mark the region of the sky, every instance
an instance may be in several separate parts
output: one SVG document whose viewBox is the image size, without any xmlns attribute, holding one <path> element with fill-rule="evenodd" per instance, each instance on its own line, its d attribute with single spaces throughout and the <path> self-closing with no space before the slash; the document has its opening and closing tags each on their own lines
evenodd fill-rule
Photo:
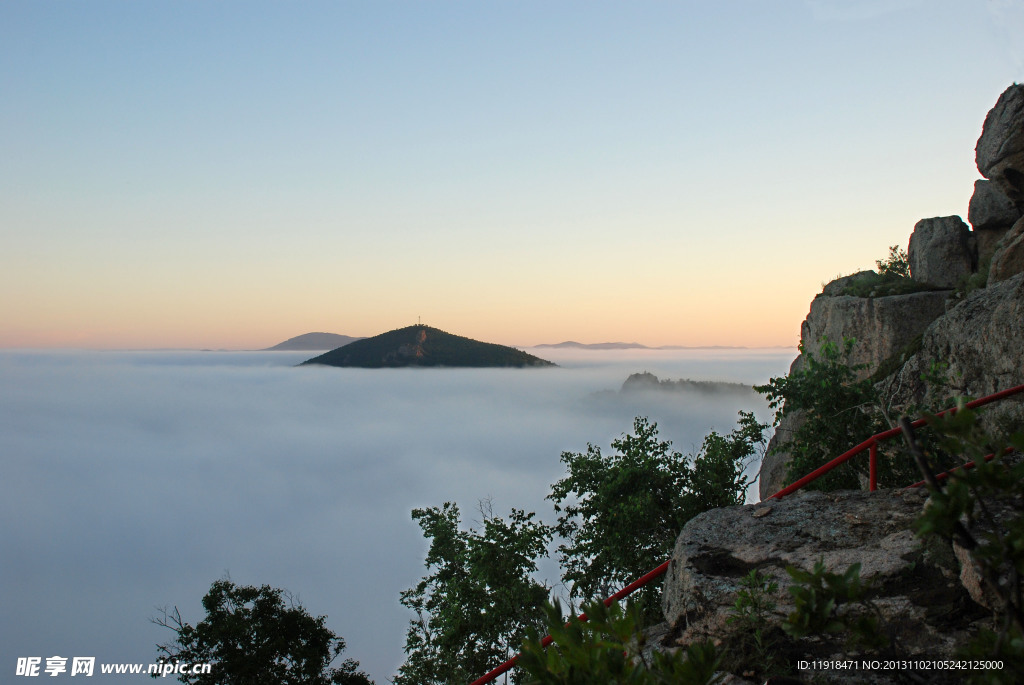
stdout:
<svg viewBox="0 0 1024 685">
<path fill-rule="evenodd" d="M 8 0 L 0 5 L 0 348 L 262 348 L 312 330 L 364 337 L 417 322 L 504 345 L 632 340 L 650 345 L 794 346 L 811 299 L 829 279 L 873 266 L 893 244 L 905 245 L 918 219 L 965 213 L 977 173 L 973 151 L 985 115 L 1008 84 L 1024 77 L 1024 4 L 1018 0 L 726 0 L 719 2 L 261 2 Z"/>
</svg>

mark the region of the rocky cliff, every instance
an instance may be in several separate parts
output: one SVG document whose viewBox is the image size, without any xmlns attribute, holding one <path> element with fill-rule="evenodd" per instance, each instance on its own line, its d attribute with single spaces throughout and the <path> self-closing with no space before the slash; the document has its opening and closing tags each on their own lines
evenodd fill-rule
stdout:
<svg viewBox="0 0 1024 685">
<path fill-rule="evenodd" d="M 856 562 L 892 658 L 950 658 L 970 635 L 994 625 L 985 588 L 970 557 L 959 547 L 934 536 L 926 541 L 914 534 L 914 523 L 928 503 L 926 490 L 884 490 L 875 492 L 797 493 L 783 500 L 766 500 L 785 484 L 788 455 L 782 448 L 802 422 L 799 413 L 790 413 L 777 428 L 771 446 L 777 448 L 761 465 L 760 504 L 714 509 L 689 521 L 677 540 L 663 592 L 664 625 L 656 632 L 660 648 L 669 649 L 702 640 L 750 652 L 748 663 L 762 662 L 747 673 L 734 667 L 726 682 L 745 683 L 744 676 L 764 678 L 764 645 L 743 644 L 733 618 L 746 574 L 755 569 L 766 579 L 766 610 L 759 620 L 762 640 L 775 641 L 776 658 L 785 662 L 848 659 L 851 648 L 832 633 L 796 640 L 782 637 L 781 624 L 794 607 L 787 566 L 810 573 L 819 560 L 829 572 L 841 572 Z M 821 339 L 857 339 L 850 362 L 865 365 L 859 378 L 873 377 L 882 402 L 894 417 L 906 406 L 943 400 L 947 395 L 981 396 L 1024 383 L 1024 85 L 1007 88 L 986 118 L 976 150 L 978 168 L 985 180 L 977 180 L 968 211 L 969 226 L 958 217 L 926 218 L 915 225 L 908 244 L 909 279 L 893 292 L 875 272 L 861 272 L 829 283 L 813 301 L 800 333 L 804 351 L 817 351 Z M 801 672 L 799 682 L 960 682 L 961 673 L 812 670 Z M 1024 401 L 1003 401 L 983 414 L 988 424 L 1024 428 Z M 948 385 L 938 390 L 922 381 L 922 375 L 943 368 Z M 1024 502 L 1014 500 L 1000 521 L 1018 526 Z M 805 361 L 798 356 L 790 370 L 799 370 Z M 1008 683 L 1020 676 L 1007 671 Z"/>
<path fill-rule="evenodd" d="M 838 493 L 802 492 L 780 501 L 715 509 L 690 520 L 678 538 L 665 582 L 662 606 L 666 624 L 659 627 L 660 647 L 664 650 L 710 639 L 728 654 L 724 667 L 737 671 L 726 682 L 743 683 L 757 674 L 761 683 L 771 668 L 766 662 L 773 659 L 780 670 L 798 671 L 803 679 L 789 682 L 895 683 L 900 682 L 959 683 L 963 674 L 921 668 L 915 682 L 913 670 L 797 668 L 800 662 L 846 661 L 859 654 L 840 633 L 788 639 L 779 627 L 795 608 L 787 566 L 809 573 L 820 560 L 830 572 L 841 573 L 854 564 L 860 564 L 860 578 L 866 587 L 867 602 L 887 645 L 875 659 L 948 659 L 980 629 L 993 627 L 991 612 L 974 598 L 985 601 L 969 559 L 957 555 L 952 545 L 935 538 L 924 541 L 915 535 L 912 526 L 927 501 L 927 491 L 917 489 Z M 745 576 L 754 568 L 775 586 L 761 598 L 770 607 L 757 623 L 765 645 L 764 654 L 736 654 L 743 646 L 742 627 L 732 621 Z"/>
<path fill-rule="evenodd" d="M 911 404 L 942 399 L 930 397 L 921 377 L 936 363 L 948 365 L 948 394 L 977 397 L 1024 383 L 1024 273 L 1024 84 L 1008 87 L 985 119 L 976 149 L 977 166 L 984 179 L 977 181 L 968 209 L 969 228 L 959 216 L 927 218 L 916 223 L 907 247 L 911 283 L 901 285 L 900 292 L 891 295 L 884 285 L 871 289 L 879 274 L 867 271 L 832 281 L 813 301 L 801 329 L 801 343 L 806 352 L 815 353 L 823 336 L 833 341 L 856 338 L 850 364 L 865 364 L 861 378 L 884 373 L 877 386 L 890 417 Z M 794 411 L 779 424 L 761 468 L 759 491 L 763 500 L 784 487 L 789 456 L 784 447 L 801 424 L 801 415 Z M 987 420 L 1024 423 L 1024 405 L 1014 400 L 992 411 Z M 790 371 L 799 369 L 803 361 L 798 356 Z"/>
</svg>

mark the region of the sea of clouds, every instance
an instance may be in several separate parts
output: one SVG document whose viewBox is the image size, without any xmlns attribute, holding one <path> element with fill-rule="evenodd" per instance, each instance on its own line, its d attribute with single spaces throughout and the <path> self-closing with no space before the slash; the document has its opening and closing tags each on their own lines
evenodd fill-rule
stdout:
<svg viewBox="0 0 1024 685">
<path fill-rule="evenodd" d="M 610 441 L 631 429 L 634 415 L 648 415 L 681 453 L 693 452 L 710 429 L 728 433 L 742 408 L 769 419 L 767 404 L 758 395 L 657 392 L 615 395 L 629 373 L 647 370 L 661 377 L 758 383 L 786 372 L 796 350 L 530 351 L 558 363 L 560 368 L 515 370 L 425 369 L 368 370 L 294 366 L 309 353 L 161 351 L 154 352 L 0 351 L 0 506 L 5 524 L 0 531 L 0 667 L 11 675 L 18 657 L 95 656 L 98 663 L 155 661 L 155 645 L 173 635 L 150 621 L 166 606 L 177 606 L 186 622 L 203 618 L 200 600 L 214 580 L 228 575 L 237 583 L 288 588 L 313 615 L 328 615 L 328 626 L 347 640 L 349 655 L 383 685 L 399 666 L 410 613 L 399 605 L 399 593 L 420 580 L 427 542 L 410 516 L 411 509 L 457 501 L 468 526 L 479 520 L 478 501 L 490 497 L 496 516 L 520 507 L 553 524 L 555 517 L 545 495 L 565 471 L 558 458 L 563 451 L 585 451 L 588 441 L 608 451 Z M 541 568 L 542 580 L 559 583 L 554 561 Z M 108 676 L 110 683 L 133 676 Z"/>
</svg>

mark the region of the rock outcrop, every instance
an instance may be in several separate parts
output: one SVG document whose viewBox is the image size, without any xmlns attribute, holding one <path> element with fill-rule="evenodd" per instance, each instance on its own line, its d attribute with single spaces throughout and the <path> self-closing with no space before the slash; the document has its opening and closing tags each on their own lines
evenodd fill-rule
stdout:
<svg viewBox="0 0 1024 685">
<path fill-rule="evenodd" d="M 913 338 L 922 333 L 929 324 L 945 312 L 945 303 L 949 293 L 945 291 L 926 291 L 907 294 L 882 297 L 820 296 L 812 301 L 809 314 L 801 326 L 801 339 L 809 352 L 817 354 L 816 344 L 825 337 L 832 341 L 841 343 L 847 336 L 857 339 L 849 359 L 851 365 L 867 365 L 859 374 L 860 378 L 868 377 L 881 363 L 906 346 Z"/>
<path fill-rule="evenodd" d="M 927 291 L 883 297 L 857 297 L 832 293 L 842 293 L 859 278 L 876 275 L 870 271 L 843 278 L 826 285 L 823 293 L 812 301 L 810 311 L 801 328 L 801 339 L 807 353 L 818 355 L 818 342 L 825 338 L 838 343 L 851 336 L 857 341 L 848 360 L 851 365 L 865 365 L 858 373 L 858 378 L 867 378 L 885 361 L 905 348 L 937 318 L 944 314 L 949 291 Z M 762 499 L 769 497 L 786 485 L 787 468 L 792 455 L 781 447 L 792 440 L 794 431 L 799 430 L 803 417 L 795 411 L 783 417 L 771 439 L 760 470 L 759 493 Z M 797 357 L 790 369 L 791 374 L 802 366 L 802 357 Z"/>
<path fill-rule="evenodd" d="M 911 277 L 916 281 L 930 285 L 945 288 L 953 288 L 973 273 L 974 255 L 971 249 L 970 232 L 966 224 L 957 216 L 922 219 L 916 225 L 909 241 L 908 254 Z"/>
<path fill-rule="evenodd" d="M 990 261 L 998 243 L 1010 229 L 1024 214 L 1020 208 L 1002 192 L 996 184 L 987 180 L 977 180 L 975 184 L 975 190 L 969 203 L 968 219 L 973 228 L 977 250 L 977 262 L 980 268 Z"/>
<path fill-rule="evenodd" d="M 1001 95 L 996 104 L 986 117 L 976 148 L 976 162 L 981 175 L 999 185 L 1004 194 L 1017 203 L 1024 202 L 1024 85 L 1013 84 Z"/>
<path fill-rule="evenodd" d="M 815 353 L 823 336 L 837 342 L 852 337 L 858 341 L 848 362 L 868 365 L 859 375 L 866 378 L 884 365 L 890 375 L 877 385 L 891 416 L 916 404 L 941 401 L 953 393 L 976 397 L 1024 383 L 1024 286 L 1021 281 L 1024 263 L 1024 85 L 1014 85 L 1007 89 L 987 116 L 975 152 L 980 173 L 989 180 L 977 180 L 968 213 L 973 231 L 956 215 L 918 221 L 909 240 L 908 257 L 911 279 L 923 286 L 947 290 L 878 297 L 871 286 L 880 277 L 867 270 L 831 282 L 814 300 L 800 330 L 803 350 Z M 782 450 L 800 424 L 799 413 L 782 417 L 761 468 L 759 490 L 762 499 L 773 494 L 786 484 L 786 468 L 791 456 Z M 950 384 L 943 397 L 928 397 L 921 376 L 930 372 L 934 363 L 947 365 Z M 1012 421 L 1024 426 L 1024 410 L 1017 401 L 991 411 L 986 421 L 994 428 L 996 421 Z M 801 369 L 802 358 L 796 358 L 790 372 Z"/>
<path fill-rule="evenodd" d="M 969 203 L 968 220 L 975 231 L 1005 230 L 1014 224 L 1022 215 L 1021 209 L 993 182 L 986 180 L 976 180 L 974 187 L 974 192 Z"/>
<path fill-rule="evenodd" d="M 991 260 L 987 284 L 991 285 L 1007 279 L 1016 274 L 1024 272 L 1024 218 L 1016 222 L 1002 238 L 995 248 Z"/>
<path fill-rule="evenodd" d="M 993 589 L 1004 585 L 1004 577 L 986 584 L 967 550 L 935 536 L 925 541 L 915 535 L 913 524 L 927 504 L 924 490 L 884 490 L 875 492 L 799 492 L 784 499 L 708 511 L 689 521 L 678 537 L 663 591 L 663 610 L 666 621 L 663 649 L 708 640 L 735 650 L 742 628 L 733 620 L 744 577 L 753 569 L 776 583 L 767 604 L 774 606 L 758 619 L 761 637 L 771 636 L 789 661 L 847 659 L 850 648 L 829 635 L 798 639 L 785 636 L 779 626 L 794 608 L 787 566 L 810 573 L 819 559 L 829 573 L 842 573 L 855 562 L 861 564 L 860 578 L 869 583 L 868 599 L 895 658 L 950 658 L 981 628 L 993 627 L 993 609 L 1001 605 Z M 908 246 L 911 286 L 945 289 L 888 296 L 881 276 L 867 270 L 831 282 L 814 301 L 800 331 L 804 353 L 816 353 L 822 336 L 837 342 L 850 337 L 857 339 L 849 363 L 867 365 L 859 377 L 887 375 L 874 386 L 893 417 L 908 407 L 944 404 L 949 396 L 983 396 L 1024 383 L 1024 86 L 1013 85 L 988 114 L 976 150 L 979 170 L 989 181 L 977 181 L 968 214 L 973 232 L 956 216 L 918 221 Z M 999 432 L 1024 429 L 1024 397 L 992 404 L 980 413 L 984 427 Z M 766 456 L 761 469 L 760 493 L 764 499 L 784 486 L 788 454 L 777 451 Z M 896 672 L 839 672 L 800 673 L 809 682 L 903 682 Z M 779 447 L 792 440 L 802 421 L 800 412 L 790 412 L 778 426 L 770 446 Z M 993 507 L 996 528 L 1020 521 L 1020 497 Z M 962 674 L 932 671 L 922 674 L 929 682 L 958 682 Z M 945 375 L 945 385 L 927 385 L 922 376 Z M 906 280 L 893 275 L 896 290 L 909 286 Z M 805 362 L 798 356 L 790 373 L 799 371 Z"/>
<path fill-rule="evenodd" d="M 820 559 L 831 572 L 842 572 L 855 563 L 861 563 L 860 578 L 870 584 L 869 599 L 879 612 L 880 624 L 900 658 L 952 656 L 973 629 L 985 624 L 991 613 L 976 603 L 960 581 L 962 569 L 950 545 L 936 539 L 926 543 L 914 535 L 912 524 L 922 511 L 928 493 L 920 490 L 890 490 L 877 492 L 801 493 L 779 501 L 711 510 L 692 519 L 678 537 L 663 591 L 663 612 L 669 628 L 663 645 L 676 646 L 703 640 L 730 642 L 737 628 L 729 622 L 743 579 L 753 568 L 777 582 L 776 592 L 769 599 L 776 605 L 763 627 L 764 633 L 781 623 L 794 608 L 788 588 L 793 582 L 785 570 L 788 565 L 809 572 Z M 799 640 L 788 648 L 788 654 L 804 660 L 849 658 L 849 650 L 839 641 L 825 637 Z"/>
<path fill-rule="evenodd" d="M 922 336 L 921 349 L 910 357 L 903 366 L 879 384 L 888 403 L 896 407 L 939 402 L 949 395 L 979 397 L 1024 384 L 1024 285 L 1024 274 L 1017 275 L 999 283 L 972 293 L 927 328 Z M 1008 399 L 985 410 L 981 416 L 992 428 L 1007 420 L 1024 427 L 1024 400 Z M 945 364 L 948 386 L 936 390 L 942 397 L 932 397 L 921 376 L 929 372 L 933 363 Z"/>
</svg>

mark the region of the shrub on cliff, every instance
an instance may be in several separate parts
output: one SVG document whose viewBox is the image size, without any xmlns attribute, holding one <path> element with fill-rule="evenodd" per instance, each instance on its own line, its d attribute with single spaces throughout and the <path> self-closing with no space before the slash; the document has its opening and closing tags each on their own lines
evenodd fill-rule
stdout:
<svg viewBox="0 0 1024 685">
<path fill-rule="evenodd" d="M 800 351 L 805 361 L 802 367 L 787 376 L 771 378 L 767 384 L 754 387 L 757 391 L 766 395 L 772 408 L 776 409 L 776 422 L 789 413 L 802 411 L 807 420 L 794 432 L 793 440 L 777 447 L 792 454 L 788 469 L 787 482 L 791 483 L 826 463 L 880 430 L 887 428 L 876 414 L 877 395 L 869 379 L 857 380 L 857 374 L 865 365 L 849 365 L 848 360 L 855 342 L 852 338 L 846 338 L 841 346 L 823 337 L 818 357 L 800 345 Z M 866 473 L 867 461 L 858 459 L 830 472 L 812 483 L 809 488 L 826 490 L 859 489 L 859 473 Z"/>
<path fill-rule="evenodd" d="M 883 260 L 876 260 L 876 266 L 879 275 L 883 277 L 896 277 L 911 278 L 909 260 L 907 252 L 895 244 L 889 247 L 889 257 Z"/>
<path fill-rule="evenodd" d="M 883 260 L 876 260 L 876 271 L 865 271 L 840 280 L 841 286 L 831 285 L 827 287 L 828 294 L 835 296 L 848 296 L 868 298 L 902 295 L 918 292 L 942 289 L 911 278 L 908 256 L 905 250 L 895 245 L 889 247 L 889 256 Z"/>
<path fill-rule="evenodd" d="M 627 685 L 711 685 L 723 679 L 717 671 L 721 660 L 714 646 L 708 643 L 694 644 L 672 652 L 644 649 L 644 636 L 638 612 L 632 607 L 624 609 L 619 605 L 607 607 L 599 600 L 583 606 L 589 620 L 583 623 L 574 616 L 567 621 L 557 603 L 546 607 L 548 632 L 553 637 L 553 645 L 543 648 L 538 632 L 531 630 L 518 663 L 523 672 L 523 682 L 529 685 L 590 685 L 594 683 L 612 683 Z"/>
<path fill-rule="evenodd" d="M 928 421 L 943 449 L 975 463 L 975 468 L 952 471 L 943 483 L 935 474 L 943 468 L 937 464 L 933 451 L 922 445 L 907 419 L 902 426 L 910 448 L 930 490 L 930 500 L 916 524 L 918 536 L 937 536 L 953 543 L 969 555 L 972 564 L 965 564 L 978 578 L 975 598 L 992 610 L 994 630 L 981 630 L 959 653 L 966 659 L 998 661 L 1002 667 L 970 674 L 969 682 L 1002 685 L 1017 682 L 1024 671 L 1024 514 L 1024 463 L 1018 455 L 1024 451 L 1024 430 L 1018 425 L 1013 435 L 993 435 L 985 432 L 974 411 L 967 409 L 962 401 L 956 413 L 944 416 L 928 415 Z M 1018 458 L 1010 460 L 1003 457 L 1010 450 L 1017 451 Z"/>
</svg>

